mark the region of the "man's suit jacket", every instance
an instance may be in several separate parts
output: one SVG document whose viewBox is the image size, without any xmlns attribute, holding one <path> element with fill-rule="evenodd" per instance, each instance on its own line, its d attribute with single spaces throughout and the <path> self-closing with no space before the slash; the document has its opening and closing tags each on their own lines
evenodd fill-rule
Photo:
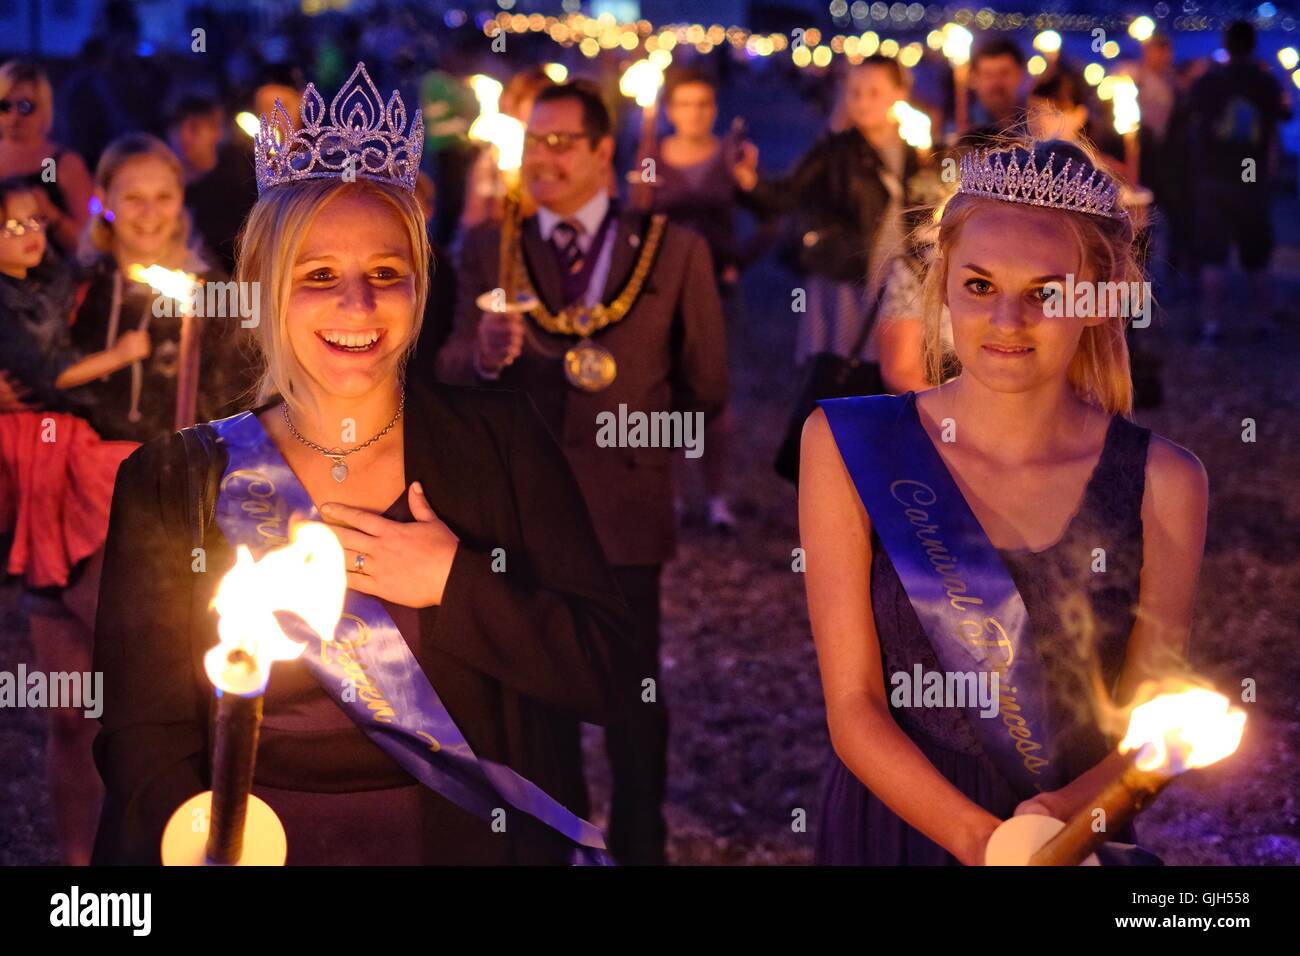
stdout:
<svg viewBox="0 0 1300 956">
<path fill-rule="evenodd" d="M 480 315 L 475 298 L 499 285 L 499 227 L 488 224 L 465 235 L 458 271 L 458 302 L 454 332 L 436 360 L 439 378 L 450 383 L 521 389 L 530 394 L 577 476 L 607 557 L 615 565 L 659 564 L 674 554 L 676 539 L 671 462 L 674 449 L 601 447 L 595 443 L 600 412 L 667 411 L 702 412 L 707 419 L 723 408 L 728 388 L 725 328 L 710 253 L 704 240 L 689 230 L 669 223 L 638 301 L 623 319 L 593 336 L 593 341 L 612 352 L 617 363 L 617 377 L 607 389 L 589 394 L 567 383 L 562 355 L 577 339 L 547 333 L 529 316 L 523 353 L 493 381 L 479 378 L 473 369 Z M 627 211 L 617 217 L 610 269 L 601 301 L 610 303 L 625 285 L 637 261 L 650 220 L 643 214 Z M 543 239 L 535 216 L 522 221 L 522 241 L 527 268 L 540 297 L 552 312 L 560 310 L 562 279 L 551 245 Z"/>
</svg>

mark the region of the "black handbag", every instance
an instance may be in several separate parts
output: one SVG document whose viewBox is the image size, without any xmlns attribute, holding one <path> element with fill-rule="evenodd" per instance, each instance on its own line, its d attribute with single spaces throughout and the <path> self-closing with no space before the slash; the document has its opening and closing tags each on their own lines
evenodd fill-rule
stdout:
<svg viewBox="0 0 1300 956">
<path fill-rule="evenodd" d="M 798 275 L 816 276 L 837 281 L 853 281 L 867 272 L 868 260 L 864 251 L 867 247 L 859 230 L 843 224 L 831 223 L 814 224 L 805 216 L 800 215 L 788 220 L 782 232 L 777 254 L 778 260 L 783 266 Z"/>
<path fill-rule="evenodd" d="M 820 352 L 809 361 L 802 385 L 774 463 L 776 472 L 797 486 L 802 432 L 805 421 L 821 399 L 880 394 L 886 391 L 879 362 L 862 360 L 861 355 L 877 320 L 885 289 L 883 284 L 847 357 L 831 352 Z"/>
</svg>

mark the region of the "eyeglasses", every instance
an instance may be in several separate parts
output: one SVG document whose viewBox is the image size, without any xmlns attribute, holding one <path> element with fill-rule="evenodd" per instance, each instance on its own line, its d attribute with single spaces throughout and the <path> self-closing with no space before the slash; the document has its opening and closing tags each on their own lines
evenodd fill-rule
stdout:
<svg viewBox="0 0 1300 956">
<path fill-rule="evenodd" d="M 30 116 L 36 110 L 36 103 L 30 99 L 25 99 L 14 101 L 7 99 L 0 99 L 0 114 L 7 114 L 12 109 L 16 108 L 18 115 L 23 116 Z"/>
<path fill-rule="evenodd" d="M 561 154 L 569 152 L 577 142 L 587 138 L 587 134 L 583 132 L 554 132 L 546 134 L 530 133 L 525 133 L 524 144 L 525 150 L 538 147 L 544 144 L 552 151 Z"/>
<path fill-rule="evenodd" d="M 11 219 L 4 222 L 0 233 L 7 237 L 17 238 L 29 233 L 39 233 L 45 231 L 46 223 L 42 218 L 28 218 L 23 220 Z"/>
</svg>

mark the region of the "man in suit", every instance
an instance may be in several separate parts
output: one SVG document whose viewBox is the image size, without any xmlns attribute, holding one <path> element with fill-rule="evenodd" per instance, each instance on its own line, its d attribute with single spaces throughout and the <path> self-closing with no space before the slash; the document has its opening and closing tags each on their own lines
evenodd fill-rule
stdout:
<svg viewBox="0 0 1300 956">
<path fill-rule="evenodd" d="M 722 408 L 727 391 L 725 332 L 710 252 L 697 234 L 618 207 L 609 192 L 614 145 L 610 116 L 596 88 L 580 81 L 542 90 L 530 115 L 521 175 L 540 209 L 520 224 L 524 279 L 546 308 L 529 314 L 483 311 L 477 299 L 499 287 L 500 227 L 488 224 L 465 235 L 458 272 L 458 303 L 454 331 L 437 358 L 438 375 L 447 382 L 521 389 L 528 392 L 569 459 L 594 520 L 597 533 L 635 620 L 642 693 L 605 737 L 613 776 L 609 847 L 622 864 L 664 864 L 666 829 L 661 809 L 666 787 L 668 717 L 659 677 L 661 569 L 675 551 L 676 527 L 671 478 L 671 447 L 603 447 L 597 440 L 600 413 L 679 412 L 710 418 Z M 610 353 L 617 368 L 612 381 L 570 383 L 564 355 L 583 337 L 557 332 L 552 316 L 569 306 L 569 315 L 599 304 L 614 305 L 628 286 L 635 288 L 638 262 L 647 249 L 644 278 L 633 304 L 621 317 L 590 336 L 590 343 Z"/>
</svg>

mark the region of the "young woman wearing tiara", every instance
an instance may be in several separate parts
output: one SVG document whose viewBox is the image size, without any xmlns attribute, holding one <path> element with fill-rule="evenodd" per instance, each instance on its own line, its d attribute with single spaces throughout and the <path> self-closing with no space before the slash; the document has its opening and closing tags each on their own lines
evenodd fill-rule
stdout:
<svg viewBox="0 0 1300 956">
<path fill-rule="evenodd" d="M 259 197 L 239 242 L 237 280 L 260 283 L 259 340 L 265 363 L 258 408 L 148 444 L 123 464 L 113 503 L 97 623 L 95 665 L 105 679 L 102 729 L 94 753 L 108 790 L 95 861 L 157 863 L 163 826 L 180 803 L 209 787 L 209 711 L 214 695 L 202 662 L 218 639 L 211 598 L 242 544 L 258 555 L 286 540 L 292 516 L 326 521 L 344 546 L 349 591 L 335 641 L 349 642 L 352 672 L 317 639 L 301 657 L 270 669 L 253 792 L 271 806 L 285 827 L 289 864 L 548 863 L 605 861 L 603 838 L 587 821 L 578 721 L 604 722 L 615 709 L 638 700 L 636 678 L 622 669 L 626 611 L 573 476 L 530 401 L 522 394 L 405 382 L 405 361 L 416 345 L 427 290 L 429 253 L 421 209 L 413 195 L 424 134 L 419 112 L 408 126 L 400 99 L 384 102 L 360 65 L 328 109 L 309 85 L 297 133 L 279 109 L 257 140 Z M 206 571 L 193 568 L 195 546 L 205 549 Z M 376 702 L 390 710 L 386 722 L 368 706 Z M 357 688 L 356 665 L 371 682 Z"/>
<path fill-rule="evenodd" d="M 1185 649 L 1205 533 L 1208 480 L 1194 455 L 1128 420 L 1133 399 L 1122 316 L 1094 314 L 1076 293 L 1089 282 L 1140 282 L 1129 218 L 1118 202 L 1116 184 L 1081 148 L 1060 140 L 969 154 L 962 162 L 960 187 L 942 209 L 936 252 L 925 283 L 927 368 L 934 387 L 918 393 L 825 401 L 804 426 L 799 521 L 807 559 L 807 593 L 833 748 L 820 809 L 817 861 L 829 864 L 981 864 L 989 836 L 1003 819 L 1024 811 L 1066 818 L 1085 806 L 1118 768 L 1108 715 L 1131 698 L 1140 682 L 1174 667 Z M 982 699 L 933 698 L 912 683 L 934 674 L 972 674 L 992 691 Z M 953 355 L 941 352 L 938 322 L 943 304 L 951 311 Z"/>
</svg>

